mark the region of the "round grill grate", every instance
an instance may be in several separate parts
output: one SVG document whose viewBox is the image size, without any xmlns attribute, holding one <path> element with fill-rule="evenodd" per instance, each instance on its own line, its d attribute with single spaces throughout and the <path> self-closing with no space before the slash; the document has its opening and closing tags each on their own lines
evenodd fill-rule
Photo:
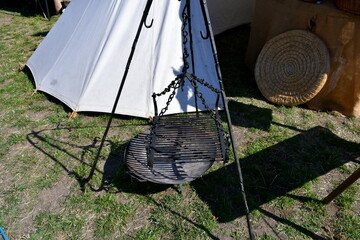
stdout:
<svg viewBox="0 0 360 240">
<path fill-rule="evenodd" d="M 222 143 L 219 141 L 225 141 L 221 133 L 220 135 L 215 121 L 208 116 L 201 116 L 191 115 L 189 116 L 163 116 L 156 125 L 156 141 L 153 147 L 154 151 L 153 165 L 151 169 L 148 165 L 148 158 L 146 150 L 148 136 L 150 131 L 148 130 L 140 134 L 130 141 L 125 157 L 128 168 L 131 173 L 141 180 L 164 184 L 179 184 L 191 181 L 203 175 L 212 165 L 214 161 L 223 161 L 224 152 L 222 150 Z"/>
</svg>

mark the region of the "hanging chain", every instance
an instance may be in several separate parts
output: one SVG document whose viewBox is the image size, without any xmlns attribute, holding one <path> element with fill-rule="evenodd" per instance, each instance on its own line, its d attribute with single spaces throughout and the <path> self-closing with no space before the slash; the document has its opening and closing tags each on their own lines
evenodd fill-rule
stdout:
<svg viewBox="0 0 360 240">
<path fill-rule="evenodd" d="M 188 3 L 186 3 L 182 12 L 183 23 L 181 31 L 182 31 L 182 36 L 183 42 L 182 40 L 183 46 L 183 59 L 184 65 L 182 71 L 183 74 L 187 73 L 187 71 L 190 67 L 190 65 L 187 59 L 190 55 L 187 48 L 188 38 L 189 32 L 186 30 L 188 25 L 189 19 L 189 17 L 187 13 L 187 8 L 191 7 L 186 4 Z"/>
<path fill-rule="evenodd" d="M 183 75 L 179 75 L 176 79 L 172 81 L 168 87 L 164 89 L 161 93 L 154 93 L 153 96 L 161 96 L 166 94 L 167 93 L 168 93 L 173 89 L 166 103 L 164 108 L 162 108 L 159 114 L 159 117 L 164 115 L 168 108 L 171 102 L 175 96 L 176 92 L 176 90 L 182 86 L 184 81 Z"/>
<path fill-rule="evenodd" d="M 206 87 L 217 94 L 221 94 L 221 90 L 215 87 L 207 82 L 203 79 L 198 78 L 192 74 L 188 74 L 187 72 L 190 67 L 188 60 L 189 56 L 190 56 L 189 51 L 187 47 L 189 33 L 187 29 L 189 18 L 187 11 L 188 6 L 189 5 L 185 4 L 182 14 L 183 22 L 181 30 L 182 32 L 183 56 L 183 62 L 184 64 L 182 70 L 182 74 L 178 75 L 175 80 L 172 81 L 162 92 L 158 93 L 153 93 L 153 97 L 157 97 L 162 96 L 170 92 L 171 92 L 166 103 L 164 108 L 162 108 L 158 116 L 159 117 L 163 116 L 167 111 L 169 106 L 176 94 L 176 90 L 184 86 L 185 80 L 185 76 L 187 77 L 194 89 L 197 89 L 198 87 L 196 83 L 197 82 Z M 202 93 L 198 91 L 195 91 L 196 96 L 200 99 L 206 111 L 212 112 L 214 116 L 215 115 L 214 111 L 208 106 L 204 97 Z M 212 116 L 212 118 L 216 120 L 219 126 L 223 132 L 227 133 L 223 128 L 221 123 L 216 117 Z M 158 121 L 158 118 L 155 118 L 153 124 L 155 126 Z M 153 134 L 155 127 L 152 127 L 149 134 Z"/>
<path fill-rule="evenodd" d="M 202 92 L 198 91 L 195 91 L 196 94 L 201 101 L 206 111 L 208 111 L 212 113 L 211 116 L 216 122 L 221 131 L 226 135 L 223 136 L 227 136 L 228 134 L 228 132 L 224 129 L 222 124 L 220 120 L 216 116 L 216 112 L 210 108 L 207 104 Z M 221 94 L 221 90 L 220 90 L 216 88 L 210 84 L 204 81 L 204 79 L 197 78 L 197 77 L 191 74 L 186 74 L 186 76 L 189 80 L 193 87 L 196 88 L 198 87 L 196 83 L 197 82 L 208 88 L 212 91 L 218 94 Z"/>
<path fill-rule="evenodd" d="M 221 90 L 216 88 L 212 85 L 207 82 L 204 81 L 206 80 L 198 78 L 194 75 L 191 76 L 195 79 L 194 80 L 198 82 L 204 86 L 208 88 L 213 92 L 220 94 L 222 92 Z"/>
<path fill-rule="evenodd" d="M 181 30 L 182 32 L 183 56 L 183 60 L 184 64 L 182 70 L 182 74 L 181 74 L 174 79 L 162 92 L 158 93 L 153 93 L 153 98 L 154 96 L 158 97 L 164 95 L 172 90 L 172 91 L 166 103 L 164 108 L 161 109 L 159 116 L 163 116 L 168 109 L 168 107 L 172 101 L 176 94 L 176 90 L 179 88 L 184 86 L 184 77 L 190 67 L 188 60 L 187 60 L 190 55 L 186 46 L 188 42 L 188 36 L 189 34 L 187 30 L 186 30 L 188 25 L 189 17 L 186 10 L 189 6 L 185 4 L 182 14 L 183 22 Z M 156 123 L 152 124 L 155 125 Z M 151 134 L 153 133 L 152 131 Z"/>
<path fill-rule="evenodd" d="M 189 51 L 187 47 L 189 40 L 189 33 L 187 29 L 189 22 L 189 17 L 187 12 L 188 4 L 185 4 L 182 14 L 183 23 L 181 29 L 182 33 L 183 55 L 183 63 L 182 74 L 178 75 L 162 92 L 158 93 L 153 93 L 153 98 L 159 97 L 171 92 L 166 102 L 165 107 L 163 107 L 158 115 L 153 120 L 153 122 L 150 128 L 150 134 L 146 137 L 147 147 L 146 146 L 147 155 L 149 156 L 151 149 L 153 141 L 152 137 L 154 136 L 160 117 L 164 115 L 176 94 L 177 90 L 185 85 L 185 77 L 187 78 L 195 90 L 195 94 L 200 100 L 206 111 L 210 112 L 211 118 L 215 120 L 217 126 L 221 131 L 226 140 L 228 137 L 228 132 L 224 128 L 220 120 L 217 116 L 216 112 L 208 106 L 204 97 L 202 93 L 196 90 L 198 88 L 197 83 L 199 83 L 209 89 L 213 92 L 219 94 L 223 92 L 207 82 L 203 79 L 198 78 L 193 74 L 189 74 L 188 70 L 190 66 L 188 59 L 190 56 Z M 151 159 L 148 156 L 148 166 L 152 167 L 153 164 Z"/>
<path fill-rule="evenodd" d="M 188 70 L 190 66 L 187 60 L 190 55 L 186 46 L 188 42 L 188 37 L 189 33 L 186 29 L 188 24 L 189 18 L 186 11 L 189 6 L 185 4 L 182 14 L 183 22 L 181 30 L 182 32 L 183 56 L 183 63 L 182 74 L 176 77 L 162 92 L 158 93 L 153 93 L 153 98 L 161 96 L 171 92 L 170 96 L 169 96 L 164 108 L 163 107 L 157 117 L 156 115 L 150 128 L 150 134 L 146 138 L 146 150 L 148 157 L 152 151 L 153 139 L 156 129 L 156 127 L 159 121 L 159 117 L 163 116 L 168 109 L 169 106 L 176 94 L 176 90 L 184 86 L 184 77 Z M 152 167 L 153 163 L 149 156 L 147 163 L 149 167 Z"/>
</svg>

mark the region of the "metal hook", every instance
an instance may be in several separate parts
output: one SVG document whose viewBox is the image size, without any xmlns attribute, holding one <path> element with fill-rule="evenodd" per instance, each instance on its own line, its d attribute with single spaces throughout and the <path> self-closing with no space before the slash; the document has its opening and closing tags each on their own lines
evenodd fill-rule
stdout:
<svg viewBox="0 0 360 240">
<path fill-rule="evenodd" d="M 200 31 L 200 36 L 201 34 L 202 39 L 204 39 L 204 40 L 209 38 L 209 33 L 208 28 L 205 29 L 207 29 L 205 37 L 203 31 Z"/>
<path fill-rule="evenodd" d="M 146 28 L 151 28 L 153 24 L 154 19 L 152 19 L 149 25 L 147 25 L 146 20 L 145 18 L 144 25 Z"/>
<path fill-rule="evenodd" d="M 204 21 L 206 29 L 206 34 L 205 36 L 203 31 L 200 31 L 201 36 L 204 40 L 209 38 L 210 37 L 209 30 L 209 25 L 210 23 L 206 16 L 206 12 L 205 7 L 206 1 L 204 1 L 206 0 L 202 1 L 201 8 Z"/>
</svg>

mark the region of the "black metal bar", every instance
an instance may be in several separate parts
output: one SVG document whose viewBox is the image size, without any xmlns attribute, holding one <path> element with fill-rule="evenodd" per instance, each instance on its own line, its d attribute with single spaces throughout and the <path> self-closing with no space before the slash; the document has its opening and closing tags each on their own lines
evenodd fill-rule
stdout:
<svg viewBox="0 0 360 240">
<path fill-rule="evenodd" d="M 227 162 L 226 154 L 228 150 L 227 149 L 225 144 L 224 133 L 224 132 L 220 130 L 220 126 L 218 126 L 218 138 L 221 146 L 222 158 L 224 159 L 224 163 Z M 219 102 L 220 94 L 217 94 L 217 97 L 215 107 L 215 111 L 216 113 L 215 118 L 217 119 L 217 123 L 220 124 L 221 124 L 219 112 L 218 107 L 219 109 Z"/>
<path fill-rule="evenodd" d="M 222 160 L 204 160 L 198 161 L 194 162 L 196 161 L 186 160 L 176 160 L 168 161 L 165 159 L 160 159 L 162 160 L 157 159 L 158 162 L 156 162 L 155 166 L 162 164 L 168 165 L 172 163 L 180 164 L 187 163 L 200 163 L 217 162 L 222 162 Z"/>
<path fill-rule="evenodd" d="M 204 40 L 209 38 L 210 37 L 209 30 L 209 23 L 207 22 L 208 20 L 206 18 L 206 12 L 204 4 L 201 4 L 201 8 L 203 17 L 204 19 L 206 31 L 206 33 L 205 37 L 203 31 L 200 31 L 200 33 L 203 40 L 204 38 Z"/>
<path fill-rule="evenodd" d="M 45 4 L 48 21 L 49 19 L 49 22 L 51 17 L 48 4 L 48 0 L 45 0 Z"/>
<path fill-rule="evenodd" d="M 156 95 L 154 92 L 152 96 L 153 100 L 154 110 L 154 115 L 157 116 L 158 116 L 158 109 L 156 99 Z"/>
<path fill-rule="evenodd" d="M 147 165 L 151 168 L 153 167 L 154 161 L 154 156 L 155 152 L 153 151 L 155 151 L 154 147 L 156 143 L 157 139 L 156 133 L 154 132 L 152 132 L 154 133 L 149 136 L 150 138 L 150 143 L 148 147 L 148 152 Z M 154 118 L 158 118 L 158 116 L 157 116 Z"/>
<path fill-rule="evenodd" d="M 50 19 L 45 12 L 42 6 L 42 4 L 40 0 L 35 0 L 36 8 L 37 10 L 38 4 L 40 8 L 45 19 L 46 17 L 50 22 Z M 49 15 L 49 10 L 47 7 L 47 12 Z M 46 4 L 47 6 L 47 1 Z"/>
<path fill-rule="evenodd" d="M 248 227 L 249 234 L 250 240 L 254 240 L 255 238 L 252 228 L 251 218 L 246 196 L 243 180 L 243 177 L 240 162 L 237 154 L 235 142 L 233 135 L 232 124 L 230 115 L 228 107 L 228 103 L 224 89 L 222 78 L 218 57 L 217 53 L 216 46 L 210 19 L 206 0 L 199 0 L 204 10 L 206 22 L 208 28 L 213 54 L 214 59 L 216 66 L 216 70 L 218 75 L 218 79 L 220 84 L 222 98 L 224 106 L 226 113 L 227 122 L 229 130 L 229 134 L 234 155 L 235 160 L 237 165 L 238 175 L 239 173 L 240 186 L 240 190 L 241 190 L 245 208 Z"/>
<path fill-rule="evenodd" d="M 144 9 L 142 17 L 139 25 L 137 31 L 136 35 L 133 42 L 130 54 L 128 58 L 127 63 L 124 74 L 123 75 L 119 89 L 109 118 L 106 129 L 103 135 L 102 140 L 100 145 L 96 156 L 89 174 L 87 178 L 84 180 L 84 184 L 88 183 L 92 178 L 94 174 L 100 155 L 109 130 L 111 125 L 112 120 L 114 115 L 121 95 L 128 73 L 134 53 L 135 53 L 136 46 L 143 26 L 148 14 L 153 1 L 154 0 L 148 0 Z"/>
<path fill-rule="evenodd" d="M 176 151 L 165 151 L 160 148 L 162 147 L 156 147 L 158 148 L 154 149 L 156 154 L 156 159 L 163 159 L 174 158 L 180 156 L 186 157 L 188 159 L 192 159 L 197 158 L 200 156 L 201 156 L 205 158 L 213 157 L 215 153 L 217 158 L 219 155 L 221 158 L 221 152 L 220 148 L 217 152 L 217 150 L 209 151 L 205 154 L 201 151 L 192 151 L 190 150 L 186 152 L 180 151 L 174 152 Z M 168 149 L 172 146 L 167 146 L 169 147 L 164 147 Z M 171 148 L 173 149 L 171 150 L 179 150 L 177 149 Z M 183 159 L 179 159 L 177 160 L 181 160 Z M 211 142 L 208 143 L 211 144 Z"/>
<path fill-rule="evenodd" d="M 191 18 L 191 2 L 190 0 L 186 0 L 187 9 L 188 21 L 188 28 L 190 39 L 189 45 L 190 47 L 190 52 L 192 68 L 192 72 L 195 76 L 196 72 L 194 58 L 193 44 L 192 25 Z M 194 99 L 196 111 L 196 113 L 199 113 L 198 107 L 197 94 L 197 89 L 195 86 L 194 91 Z"/>
<path fill-rule="evenodd" d="M 188 29 L 190 40 L 189 45 L 190 49 L 191 63 L 192 68 L 192 72 L 195 76 L 195 70 L 194 56 L 193 45 L 192 29 L 191 14 L 191 2 L 190 0 L 186 0 L 187 11 L 188 19 Z"/>
</svg>

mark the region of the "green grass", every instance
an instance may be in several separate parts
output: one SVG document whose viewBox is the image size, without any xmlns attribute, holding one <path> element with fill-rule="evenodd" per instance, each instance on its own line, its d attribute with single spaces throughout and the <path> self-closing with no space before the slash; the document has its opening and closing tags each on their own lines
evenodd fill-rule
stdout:
<svg viewBox="0 0 360 240">
<path fill-rule="evenodd" d="M 360 226 L 360 218 L 358 214 L 354 214 L 353 212 L 346 211 L 342 211 L 337 218 L 334 223 L 334 231 L 336 235 L 338 238 L 347 239 L 359 239 L 360 237 L 360 231 L 359 233 Z"/>
<path fill-rule="evenodd" d="M 39 16 L 16 10 L 0 10 L 0 129 L 0 217 L 0 224 L 10 239 L 225 239 L 247 239 L 247 228 L 234 155 L 230 153 L 230 161 L 226 164 L 215 164 L 203 177 L 183 186 L 183 195 L 178 186 L 165 186 L 147 183 L 140 183 L 129 177 L 123 156 L 128 142 L 137 134 L 146 129 L 147 120 L 122 116 L 115 117 L 92 182 L 92 187 L 82 188 L 81 182 L 88 174 L 108 119 L 109 114 L 81 113 L 72 121 L 68 121 L 69 109 L 57 100 L 41 92 L 33 93 L 34 87 L 31 76 L 26 70 L 19 72 L 19 65 L 24 64 L 58 18 L 57 16 L 48 21 Z M 359 183 L 354 184 L 325 207 L 320 201 L 339 184 L 359 167 L 360 147 L 360 119 L 294 107 L 277 106 L 265 101 L 258 90 L 252 75 L 243 63 L 250 28 L 240 27 L 221 35 L 216 38 L 232 118 L 238 153 L 243 171 L 245 188 L 257 239 L 309 239 L 320 237 L 331 239 L 360 239 L 359 213 Z"/>
</svg>

